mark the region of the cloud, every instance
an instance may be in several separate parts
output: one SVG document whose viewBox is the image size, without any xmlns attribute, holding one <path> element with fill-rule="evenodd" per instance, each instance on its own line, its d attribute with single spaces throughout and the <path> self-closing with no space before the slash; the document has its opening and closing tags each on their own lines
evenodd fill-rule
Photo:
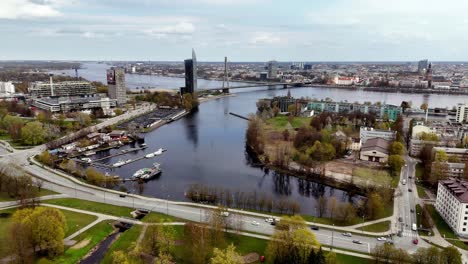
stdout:
<svg viewBox="0 0 468 264">
<path fill-rule="evenodd" d="M 43 1 L 21 0 L 0 0 L 0 19 L 26 19 L 39 18 L 56 17 L 61 15 L 61 12 L 55 7 L 58 2 L 52 1 Z"/>
<path fill-rule="evenodd" d="M 145 30 L 143 32 L 149 35 L 158 36 L 165 35 L 169 35 L 173 34 L 178 35 L 184 35 L 191 34 L 195 31 L 195 27 L 192 23 L 186 22 L 181 22 L 174 25 L 167 25 L 153 28 Z"/>
<path fill-rule="evenodd" d="M 277 44 L 281 42 L 281 38 L 280 37 L 268 32 L 256 32 L 250 41 L 250 44 L 257 45 L 266 45 Z"/>
</svg>

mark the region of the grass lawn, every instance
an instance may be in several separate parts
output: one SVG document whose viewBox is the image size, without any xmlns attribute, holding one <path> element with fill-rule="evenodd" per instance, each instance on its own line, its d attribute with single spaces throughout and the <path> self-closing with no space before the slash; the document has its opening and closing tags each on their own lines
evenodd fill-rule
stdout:
<svg viewBox="0 0 468 264">
<path fill-rule="evenodd" d="M 133 227 L 121 234 L 119 238 L 113 243 L 109 249 L 101 262 L 101 264 L 112 264 L 112 252 L 119 251 L 123 251 L 128 254 L 134 247 L 133 242 L 134 244 L 137 240 L 142 230 L 142 226 L 138 225 L 134 225 Z"/>
<path fill-rule="evenodd" d="M 423 187 L 419 185 L 416 185 L 419 198 L 425 199 L 429 198 L 428 197 Z"/>
<path fill-rule="evenodd" d="M 131 217 L 130 212 L 134 211 L 134 209 L 129 207 L 117 206 L 106 204 L 95 202 L 70 198 L 62 198 L 58 199 L 53 199 L 45 201 L 43 203 L 51 204 L 68 207 L 78 209 L 91 211 L 104 214 L 116 216 L 120 217 L 121 216 L 127 217 Z"/>
<path fill-rule="evenodd" d="M 429 207 L 427 207 L 436 226 L 442 237 L 445 237 L 447 241 L 455 246 L 459 247 L 463 249 L 468 250 L 468 245 L 465 245 L 462 241 L 456 240 L 452 240 L 454 239 L 458 239 L 458 238 L 449 226 L 439 214 L 433 205 L 426 205 Z"/>
<path fill-rule="evenodd" d="M 358 257 L 354 256 L 346 255 L 338 253 L 336 255 L 337 264 L 356 264 L 371 263 L 372 260 Z"/>
<path fill-rule="evenodd" d="M 11 254 L 9 247 L 9 233 L 8 231 L 12 222 L 11 223 L 11 218 L 12 214 L 17 210 L 14 208 L 10 209 L 0 211 L 0 258 L 2 258 Z"/>
<path fill-rule="evenodd" d="M 370 232 L 384 232 L 389 230 L 391 222 L 387 220 L 388 221 L 384 221 L 369 225 L 358 228 L 358 230 Z"/>
<path fill-rule="evenodd" d="M 66 210 L 61 210 L 59 209 L 64 215 L 66 219 L 68 229 L 65 235 L 65 237 L 67 237 L 72 234 L 89 224 L 97 219 L 97 217 L 93 215 L 84 214 Z"/>
<path fill-rule="evenodd" d="M 144 217 L 141 221 L 147 223 L 167 222 L 173 222 L 177 221 L 179 222 L 183 222 L 186 220 L 179 219 L 175 217 L 168 215 L 156 212 L 150 212 L 149 214 Z"/>
<path fill-rule="evenodd" d="M 360 183 L 364 186 L 366 186 L 366 182 L 372 183 L 376 185 L 392 185 L 392 180 L 394 177 L 391 177 L 387 170 L 381 170 L 366 168 L 355 168 L 352 173 L 353 177 L 353 181 L 356 183 Z"/>
<path fill-rule="evenodd" d="M 422 180 L 422 179 L 424 172 L 424 168 L 422 164 L 421 163 L 417 163 L 416 165 L 416 169 L 415 173 L 416 179 L 421 180 Z"/>
<path fill-rule="evenodd" d="M 109 224 L 113 221 L 104 221 L 99 223 L 83 233 L 78 236 L 74 239 L 78 242 L 89 239 L 90 242 L 85 246 L 78 249 L 74 249 L 73 247 L 66 249 L 63 255 L 52 261 L 55 263 L 76 263 L 84 256 L 95 246 L 101 241 L 105 238 L 113 231 L 113 227 Z"/>
<path fill-rule="evenodd" d="M 289 119 L 288 116 L 278 116 L 267 120 L 266 123 L 272 126 L 274 129 L 281 130 L 285 129 L 288 123 L 289 123 Z M 307 117 L 293 117 L 291 122 L 291 126 L 294 128 L 298 128 L 302 126 L 310 123 L 311 118 Z"/>
<path fill-rule="evenodd" d="M 11 201 L 17 200 L 15 199 L 17 198 L 13 198 L 9 196 L 6 192 L 0 192 L 0 202 Z M 49 195 L 56 194 L 58 193 L 45 189 L 41 189 L 39 196 L 44 196 Z"/>
</svg>

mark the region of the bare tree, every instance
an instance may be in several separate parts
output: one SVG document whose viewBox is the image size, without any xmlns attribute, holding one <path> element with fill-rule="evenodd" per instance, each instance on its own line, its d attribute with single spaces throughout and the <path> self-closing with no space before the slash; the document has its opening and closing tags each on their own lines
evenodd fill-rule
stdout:
<svg viewBox="0 0 468 264">
<path fill-rule="evenodd" d="M 318 215 L 319 217 L 323 217 L 326 214 L 327 210 L 328 200 L 326 196 L 321 195 L 318 200 Z"/>
</svg>

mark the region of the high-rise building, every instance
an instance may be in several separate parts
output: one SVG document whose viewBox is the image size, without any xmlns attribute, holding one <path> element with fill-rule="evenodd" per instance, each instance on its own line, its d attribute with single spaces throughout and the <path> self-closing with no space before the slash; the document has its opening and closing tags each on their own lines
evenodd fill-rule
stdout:
<svg viewBox="0 0 468 264">
<path fill-rule="evenodd" d="M 467 121 L 468 121 L 468 105 L 466 104 L 458 104 L 456 108 L 456 121 L 459 123 L 463 123 Z"/>
<path fill-rule="evenodd" d="M 89 82 L 81 81 L 72 81 L 58 82 L 54 83 L 51 78 L 51 82 L 39 82 L 41 81 L 30 83 L 28 90 L 32 97 L 44 97 L 57 96 L 61 97 L 74 96 L 80 96 L 92 94 L 96 92 L 96 89 Z"/>
<path fill-rule="evenodd" d="M 113 68 L 107 70 L 107 78 L 108 90 L 108 94 L 111 99 L 116 99 L 118 105 L 122 105 L 126 103 L 127 101 L 126 95 L 125 78 L 125 72 L 123 68 L 117 67 L 111 67 Z"/>
<path fill-rule="evenodd" d="M 269 61 L 267 64 L 268 78 L 273 79 L 277 78 L 277 76 L 278 66 L 276 61 L 272 60 L 273 61 Z"/>
<path fill-rule="evenodd" d="M 181 88 L 181 94 L 190 93 L 194 93 L 197 89 L 197 62 L 195 52 L 192 48 L 192 57 L 191 59 L 187 59 L 184 61 L 185 69 L 185 87 Z"/>
<path fill-rule="evenodd" d="M 428 60 L 426 59 L 424 60 L 420 60 L 418 63 L 418 72 L 421 74 L 425 74 L 427 72 L 428 66 Z"/>
<path fill-rule="evenodd" d="M 0 94 L 10 95 L 15 93 L 15 87 L 13 83 L 11 82 L 0 82 Z"/>
</svg>

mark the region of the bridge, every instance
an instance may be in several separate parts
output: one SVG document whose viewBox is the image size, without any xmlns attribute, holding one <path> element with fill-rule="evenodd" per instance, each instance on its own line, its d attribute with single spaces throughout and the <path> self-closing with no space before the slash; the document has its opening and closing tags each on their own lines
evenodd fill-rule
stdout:
<svg viewBox="0 0 468 264">
<path fill-rule="evenodd" d="M 237 86 L 224 87 L 212 88 L 198 89 L 201 91 L 207 91 L 222 90 L 224 94 L 225 93 L 229 93 L 229 90 L 232 89 L 255 88 L 256 87 L 269 87 L 282 86 L 283 88 L 292 87 L 302 87 L 306 85 L 310 85 L 312 83 L 310 82 L 284 82 L 280 83 L 262 82 L 258 82 L 260 83 L 255 83 Z"/>
</svg>

